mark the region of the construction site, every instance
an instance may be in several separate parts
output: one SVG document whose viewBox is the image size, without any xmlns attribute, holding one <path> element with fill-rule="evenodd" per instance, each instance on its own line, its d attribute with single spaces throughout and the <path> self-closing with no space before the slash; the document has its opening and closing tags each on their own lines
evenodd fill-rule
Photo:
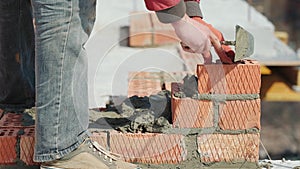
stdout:
<svg viewBox="0 0 300 169">
<path fill-rule="evenodd" d="M 237 43 L 231 47 L 237 52 L 239 40 L 237 30 L 242 29 L 254 38 L 249 41 L 253 50 L 247 57 L 230 64 L 222 64 L 212 48 L 213 63 L 205 65 L 201 55 L 184 51 L 180 45 L 180 41 L 171 25 L 159 22 L 155 13 L 147 10 L 143 2 L 132 0 L 121 3 L 117 0 L 98 1 L 96 22 L 90 38 L 86 44 L 89 60 L 89 94 L 90 120 L 89 129 L 92 134 L 92 139 L 127 162 L 138 164 L 141 168 L 176 169 L 226 169 L 289 169 L 300 169 L 300 10 L 300 1 L 286 0 L 201 0 L 201 9 L 205 20 L 223 33 L 225 39 Z M 39 168 L 40 164 L 33 161 L 35 135 L 35 110 L 31 109 L 21 113 L 0 112 L 0 169 L 32 169 Z"/>
</svg>

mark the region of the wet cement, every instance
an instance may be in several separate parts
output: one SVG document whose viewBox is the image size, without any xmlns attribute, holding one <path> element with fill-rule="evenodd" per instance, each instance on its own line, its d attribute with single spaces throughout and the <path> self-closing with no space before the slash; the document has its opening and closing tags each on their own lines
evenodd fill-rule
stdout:
<svg viewBox="0 0 300 169">
<path fill-rule="evenodd" d="M 92 120 L 95 119 L 90 126 L 92 128 L 107 128 L 111 127 L 112 129 L 126 133 L 160 133 L 167 129 L 171 127 L 171 99 L 170 92 L 165 90 L 160 92 L 156 95 L 152 95 L 148 97 L 141 97 L 135 96 L 125 99 L 121 104 L 117 105 L 113 105 L 113 102 L 110 103 L 107 110 L 101 113 L 97 114 L 97 111 L 92 113 Z"/>
</svg>

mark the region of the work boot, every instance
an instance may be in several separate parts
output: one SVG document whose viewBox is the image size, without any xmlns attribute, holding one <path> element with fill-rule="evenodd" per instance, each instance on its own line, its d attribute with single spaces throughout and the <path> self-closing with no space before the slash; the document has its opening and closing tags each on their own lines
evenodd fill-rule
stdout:
<svg viewBox="0 0 300 169">
<path fill-rule="evenodd" d="M 89 139 L 86 139 L 85 142 L 80 145 L 77 149 L 70 153 L 66 156 L 58 160 L 53 161 L 45 163 L 42 164 L 40 168 L 43 169 L 139 169 L 136 165 L 129 163 L 123 161 L 119 159 L 119 157 L 107 151 L 101 146 L 96 142 L 93 141 Z"/>
</svg>

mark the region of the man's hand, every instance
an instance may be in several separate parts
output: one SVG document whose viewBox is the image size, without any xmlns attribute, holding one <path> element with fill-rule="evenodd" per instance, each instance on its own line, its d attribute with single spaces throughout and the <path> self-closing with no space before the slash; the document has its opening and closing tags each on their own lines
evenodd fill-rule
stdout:
<svg viewBox="0 0 300 169">
<path fill-rule="evenodd" d="M 206 63 L 211 63 L 212 59 L 210 52 L 211 45 L 210 38 L 211 31 L 204 25 L 202 25 L 196 21 L 190 18 L 189 16 L 185 15 L 181 20 L 171 23 L 174 28 L 177 36 L 181 39 L 183 48 L 186 51 L 194 53 L 199 53 L 203 55 L 205 64 Z"/>
<path fill-rule="evenodd" d="M 222 33 L 211 25 L 211 24 L 206 23 L 201 17 L 193 17 L 193 19 L 202 24 L 208 27 L 212 32 L 218 39 L 220 41 L 224 41 L 224 38 Z M 232 49 L 232 48 L 226 45 L 221 45 L 222 48 L 225 52 L 228 58 L 229 57 L 233 63 L 234 60 L 235 54 L 235 53 Z M 223 53 L 222 50 L 221 53 Z"/>
<path fill-rule="evenodd" d="M 207 64 L 212 62 L 212 57 L 210 51 L 211 46 L 213 46 L 216 52 L 219 56 L 222 62 L 225 63 L 232 63 L 232 60 L 228 57 L 227 57 L 226 53 L 223 49 L 219 39 L 218 38 L 209 28 L 208 26 L 201 23 L 195 20 L 190 18 L 189 16 L 185 15 L 182 19 L 176 22 L 172 23 L 172 25 L 174 28 L 177 35 L 182 41 L 182 46 L 185 51 L 196 53 L 200 53 L 203 55 L 205 63 Z"/>
</svg>

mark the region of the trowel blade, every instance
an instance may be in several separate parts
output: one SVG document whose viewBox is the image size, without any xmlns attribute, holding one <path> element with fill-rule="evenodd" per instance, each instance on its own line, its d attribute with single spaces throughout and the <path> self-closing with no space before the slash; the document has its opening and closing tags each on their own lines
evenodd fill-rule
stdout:
<svg viewBox="0 0 300 169">
<path fill-rule="evenodd" d="M 240 26 L 238 25 L 236 25 L 236 39 L 235 52 L 235 57 L 234 62 L 239 61 L 247 57 L 249 57 L 253 54 L 254 50 L 254 39 L 253 35 Z"/>
</svg>

